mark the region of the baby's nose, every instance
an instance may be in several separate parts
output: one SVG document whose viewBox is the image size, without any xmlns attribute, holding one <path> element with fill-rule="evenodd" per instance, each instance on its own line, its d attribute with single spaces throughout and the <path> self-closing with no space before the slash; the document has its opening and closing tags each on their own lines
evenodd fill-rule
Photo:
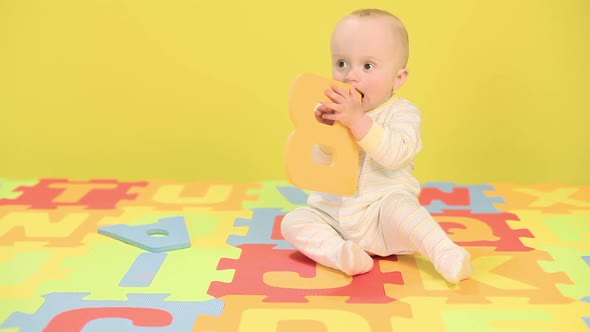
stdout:
<svg viewBox="0 0 590 332">
<path fill-rule="evenodd" d="M 348 73 L 346 77 L 346 81 L 350 82 L 354 81 L 358 81 L 356 80 L 358 79 L 356 75 Z"/>
<path fill-rule="evenodd" d="M 358 72 L 355 68 L 351 68 L 348 72 L 345 77 L 346 81 L 357 81 L 358 79 Z"/>
</svg>

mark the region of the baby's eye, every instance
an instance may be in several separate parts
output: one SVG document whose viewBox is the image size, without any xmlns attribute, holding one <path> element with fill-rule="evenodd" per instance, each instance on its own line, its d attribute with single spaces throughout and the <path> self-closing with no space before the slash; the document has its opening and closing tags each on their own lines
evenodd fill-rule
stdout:
<svg viewBox="0 0 590 332">
<path fill-rule="evenodd" d="M 364 69 L 368 70 L 374 67 L 374 65 L 370 63 L 365 63 L 364 65 Z"/>
<path fill-rule="evenodd" d="M 346 62 L 342 60 L 341 60 L 337 62 L 338 66 L 339 67 L 341 68 L 346 66 Z"/>
</svg>

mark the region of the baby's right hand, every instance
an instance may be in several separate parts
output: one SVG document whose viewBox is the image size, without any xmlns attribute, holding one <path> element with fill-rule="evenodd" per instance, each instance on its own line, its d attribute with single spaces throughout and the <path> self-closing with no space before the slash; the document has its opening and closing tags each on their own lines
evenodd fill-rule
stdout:
<svg viewBox="0 0 590 332">
<path fill-rule="evenodd" d="M 316 107 L 316 108 L 314 112 L 315 117 L 317 121 L 323 124 L 329 125 L 333 125 L 335 121 L 333 120 L 324 119 L 323 116 L 325 114 L 333 114 L 336 112 L 333 110 L 325 107 L 320 104 Z"/>
</svg>

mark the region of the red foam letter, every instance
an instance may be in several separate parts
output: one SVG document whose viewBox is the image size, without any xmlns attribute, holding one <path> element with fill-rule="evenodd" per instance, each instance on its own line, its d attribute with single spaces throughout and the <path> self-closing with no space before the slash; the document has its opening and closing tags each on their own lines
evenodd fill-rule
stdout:
<svg viewBox="0 0 590 332">
<path fill-rule="evenodd" d="M 84 326 L 90 322 L 98 319 L 111 318 L 119 318 L 131 320 L 135 326 L 150 327 L 163 327 L 168 326 L 172 323 L 173 317 L 169 312 L 163 310 L 150 308 L 114 307 L 102 307 L 98 308 L 83 308 L 66 311 L 59 314 L 52 319 L 42 332 L 80 332 Z"/>
</svg>

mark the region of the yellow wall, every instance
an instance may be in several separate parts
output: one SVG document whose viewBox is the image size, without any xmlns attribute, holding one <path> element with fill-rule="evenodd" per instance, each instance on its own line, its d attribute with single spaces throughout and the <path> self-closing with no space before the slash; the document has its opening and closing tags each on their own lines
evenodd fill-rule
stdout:
<svg viewBox="0 0 590 332">
<path fill-rule="evenodd" d="M 261 1 L 140 0 L 102 1 L 58 0 L 54 1 L 0 0 L 0 177 L 21 178 L 40 177 L 154 179 L 254 181 L 285 178 L 283 159 L 284 142 L 291 129 L 286 108 L 288 87 L 296 74 L 307 71 L 329 76 L 329 35 L 336 20 L 357 7 L 360 1 Z M 587 0 L 411 1 L 362 1 L 364 7 L 381 7 L 397 13 L 406 23 L 411 39 L 410 78 L 400 94 L 416 103 L 423 111 L 425 149 L 418 159 L 417 175 L 421 181 L 489 182 L 494 181 L 590 183 L 590 42 L 590 4 Z"/>
</svg>

